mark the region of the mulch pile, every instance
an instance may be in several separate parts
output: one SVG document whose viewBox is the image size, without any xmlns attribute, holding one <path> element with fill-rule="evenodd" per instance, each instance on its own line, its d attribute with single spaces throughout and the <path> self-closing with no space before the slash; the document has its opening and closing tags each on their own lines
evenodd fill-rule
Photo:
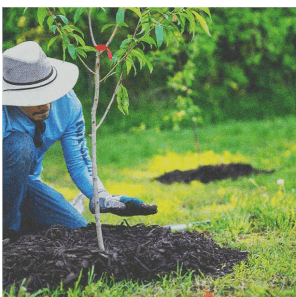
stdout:
<svg viewBox="0 0 296 297">
<path fill-rule="evenodd" d="M 167 184 L 171 184 L 177 182 L 189 183 L 192 181 L 197 180 L 203 183 L 208 183 L 212 181 L 225 179 L 229 178 L 236 179 L 242 176 L 247 176 L 253 174 L 270 174 L 274 172 L 274 170 L 270 171 L 254 169 L 250 164 L 236 163 L 230 164 L 221 164 L 215 165 L 201 166 L 196 169 L 192 170 L 184 171 L 177 170 L 166 173 L 165 174 L 154 179 L 162 183 Z"/>
<path fill-rule="evenodd" d="M 84 228 L 71 229 L 60 226 L 55 226 L 35 234 L 22 235 L 18 240 L 3 247 L 3 289 L 9 291 L 10 286 L 15 283 L 17 290 L 24 277 L 26 280 L 25 286 L 30 293 L 45 287 L 55 288 L 59 286 L 62 279 L 65 288 L 75 285 L 82 267 L 83 269 L 80 285 L 87 285 L 88 276 L 87 271 L 94 265 L 94 281 L 98 280 L 102 275 L 112 276 L 117 281 L 132 279 L 144 282 L 158 279 L 159 275 L 169 275 L 181 268 L 182 274 L 191 271 L 198 275 L 202 272 L 205 276 L 211 275 L 215 278 L 232 272 L 233 265 L 242 261 L 247 261 L 248 252 L 229 248 L 221 248 L 211 239 L 205 237 L 203 233 L 185 231 L 173 232 L 166 228 L 155 225 L 150 226 L 138 225 L 133 226 L 117 225 L 102 225 L 105 249 L 110 252 L 103 252 L 99 250 L 96 235 L 95 224 L 93 223 Z"/>
</svg>

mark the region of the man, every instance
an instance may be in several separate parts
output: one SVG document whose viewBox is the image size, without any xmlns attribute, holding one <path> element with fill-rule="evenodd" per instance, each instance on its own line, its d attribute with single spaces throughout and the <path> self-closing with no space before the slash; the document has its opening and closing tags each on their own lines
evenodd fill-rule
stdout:
<svg viewBox="0 0 296 297">
<path fill-rule="evenodd" d="M 3 226 L 4 238 L 16 239 L 18 230 L 24 226 L 37 226 L 41 228 L 46 228 L 57 224 L 71 228 L 77 228 L 86 226 L 87 222 L 75 208 L 59 193 L 41 181 L 42 161 L 45 153 L 53 143 L 60 140 L 68 170 L 74 182 L 83 194 L 90 199 L 90 210 L 94 214 L 94 207 L 91 160 L 89 154 L 84 135 L 85 127 L 81 104 L 72 89 L 76 83 L 79 72 L 76 65 L 47 57 L 39 45 L 35 42 L 27 41 L 3 52 L 3 197 Z M 109 194 L 99 179 L 98 185 L 100 209 L 102 213 L 111 213 L 123 216 L 128 215 L 149 215 L 157 212 L 157 206 L 146 204 L 136 198 Z"/>
</svg>

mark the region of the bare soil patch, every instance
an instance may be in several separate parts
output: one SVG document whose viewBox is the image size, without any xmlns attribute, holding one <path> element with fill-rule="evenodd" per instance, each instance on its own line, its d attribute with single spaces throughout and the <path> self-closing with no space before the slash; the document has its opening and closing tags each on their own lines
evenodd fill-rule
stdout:
<svg viewBox="0 0 296 297">
<path fill-rule="evenodd" d="M 201 166 L 196 169 L 185 171 L 176 170 L 164 174 L 154 179 L 162 183 L 167 184 L 171 184 L 175 182 L 179 182 L 188 183 L 195 180 L 199 181 L 203 183 L 207 183 L 218 180 L 227 179 L 236 179 L 243 176 L 248 176 L 254 174 L 270 174 L 274 172 L 274 170 L 269 171 L 261 170 L 254 168 L 250 164 L 238 163 L 232 163 L 230 164 L 223 164 L 213 165 Z"/>
</svg>

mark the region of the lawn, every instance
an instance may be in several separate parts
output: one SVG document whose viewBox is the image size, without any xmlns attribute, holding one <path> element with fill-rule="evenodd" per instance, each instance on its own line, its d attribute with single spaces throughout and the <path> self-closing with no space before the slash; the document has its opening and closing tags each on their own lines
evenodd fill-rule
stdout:
<svg viewBox="0 0 296 297">
<path fill-rule="evenodd" d="M 295 226 L 296 206 L 296 117 L 287 117 L 270 120 L 243 122 L 233 122 L 199 128 L 200 152 L 194 152 L 193 134 L 191 130 L 167 131 L 143 131 L 136 133 L 129 132 L 117 134 L 99 132 L 97 156 L 99 176 L 110 193 L 138 197 L 149 203 L 158 203 L 158 214 L 153 216 L 126 218 L 130 225 L 141 223 L 164 225 L 194 222 L 208 220 L 212 222 L 208 225 L 200 225 L 191 229 L 205 233 L 221 246 L 249 250 L 249 261 L 235 266 L 233 273 L 218 279 L 199 277 L 192 278 L 188 275 L 163 278 L 163 280 L 142 285 L 132 282 L 108 283 L 103 279 L 96 284 L 91 283 L 85 288 L 78 288 L 66 292 L 61 289 L 50 293 L 46 288 L 39 296 L 140 296 L 204 296 L 206 290 L 216 296 L 296 296 L 296 230 Z M 236 180 L 224 180 L 205 184 L 195 181 L 189 184 L 180 184 L 164 185 L 152 180 L 163 173 L 177 169 L 184 170 L 196 168 L 200 165 L 246 162 L 258 169 L 275 170 L 274 174 L 262 174 L 243 177 Z M 44 160 L 43 180 L 60 192 L 70 201 L 79 193 L 68 174 L 59 142 L 49 150 Z M 102 224 L 117 224 L 122 222 L 123 218 L 105 213 L 102 217 Z M 85 217 L 91 222 L 95 221 L 88 209 L 88 201 L 85 201 Z"/>
</svg>

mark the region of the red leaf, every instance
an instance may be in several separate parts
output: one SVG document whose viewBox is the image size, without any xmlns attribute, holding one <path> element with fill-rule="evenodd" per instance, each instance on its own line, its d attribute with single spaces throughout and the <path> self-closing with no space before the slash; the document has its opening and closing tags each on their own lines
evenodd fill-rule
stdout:
<svg viewBox="0 0 296 297">
<path fill-rule="evenodd" d="M 112 53 L 106 45 L 98 45 L 94 47 L 96 48 L 94 49 L 96 49 L 100 51 L 106 50 L 109 52 L 107 53 L 110 60 L 112 60 Z"/>
<path fill-rule="evenodd" d="M 108 49 L 106 45 L 98 45 L 94 47 L 96 48 L 94 49 L 100 50 L 98 51 L 102 51 Z"/>
<path fill-rule="evenodd" d="M 111 61 L 113 57 L 112 58 L 112 53 L 108 48 L 108 56 Z"/>
</svg>

